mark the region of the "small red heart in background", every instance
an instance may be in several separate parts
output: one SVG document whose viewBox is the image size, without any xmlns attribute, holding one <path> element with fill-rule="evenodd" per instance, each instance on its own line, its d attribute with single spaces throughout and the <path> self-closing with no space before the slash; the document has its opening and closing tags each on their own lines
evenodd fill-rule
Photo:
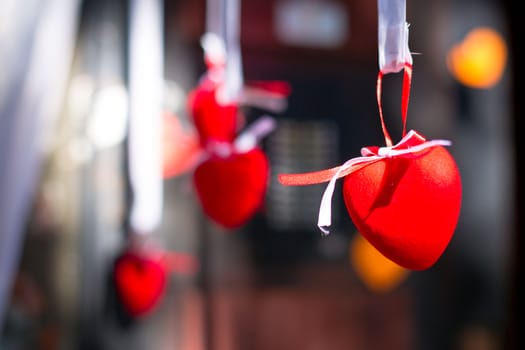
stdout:
<svg viewBox="0 0 525 350">
<path fill-rule="evenodd" d="M 399 156 L 385 159 L 371 164 L 345 177 L 343 187 L 344 200 L 349 214 L 357 228 L 369 242 L 385 256 L 401 266 L 414 270 L 422 270 L 431 267 L 441 256 L 451 239 L 459 217 L 461 202 L 461 181 L 455 161 L 444 147 L 434 147 L 409 156 Z"/>
<path fill-rule="evenodd" d="M 193 119 L 193 122 L 198 132 L 202 144 L 204 144 L 211 139 L 215 141 L 229 142 L 233 142 L 237 134 L 238 128 L 238 105 L 233 103 L 223 105 L 218 102 L 216 94 L 218 88 L 217 84 L 208 79 L 203 81 L 200 85 L 190 92 L 188 99 L 189 109 Z"/>
<path fill-rule="evenodd" d="M 251 217 L 262 205 L 267 186 L 269 171 L 269 163 L 265 154 L 261 149 L 255 148 L 245 153 L 233 153 L 227 157 L 221 157 L 214 155 L 199 165 L 194 172 L 193 181 L 199 199 L 204 211 L 210 218 L 224 227 L 231 229 L 239 227 L 248 221 Z"/>
<path fill-rule="evenodd" d="M 146 315 L 155 308 L 162 296 L 166 287 L 167 277 L 167 272 L 160 259 L 156 256 L 150 256 L 143 252 L 137 252 L 127 251 L 120 256 L 116 261 L 114 268 L 114 279 L 117 293 L 121 301 L 123 306 L 130 315 L 134 317 L 140 317 Z"/>
</svg>

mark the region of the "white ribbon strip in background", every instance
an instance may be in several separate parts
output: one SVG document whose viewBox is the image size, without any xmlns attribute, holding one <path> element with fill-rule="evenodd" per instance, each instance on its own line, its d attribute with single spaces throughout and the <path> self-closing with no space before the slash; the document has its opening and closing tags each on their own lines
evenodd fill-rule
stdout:
<svg viewBox="0 0 525 350">
<path fill-rule="evenodd" d="M 163 37 L 162 18 L 163 8 L 161 0 L 132 0 L 130 11 L 129 56 L 129 110 L 130 114 L 129 129 L 129 173 L 131 186 L 133 194 L 133 201 L 130 211 L 130 221 L 131 229 L 137 233 L 146 234 L 153 232 L 160 225 L 163 202 L 162 159 L 162 142 L 163 70 Z"/>
<path fill-rule="evenodd" d="M 42 1 L 28 0 L 23 4 L 15 0 L 2 1 L 2 9 L 0 13 L 0 63 L 3 68 L 0 78 L 0 252 L 0 332 L 2 331 L 13 280 L 18 266 L 28 215 L 40 175 L 42 163 L 46 155 L 47 139 L 54 139 L 53 129 L 61 108 L 66 91 L 69 71 L 73 58 L 78 18 L 79 0 L 52 0 Z"/>
<path fill-rule="evenodd" d="M 241 16 L 241 7 L 240 0 L 225 0 L 226 10 L 225 8 L 226 18 L 226 37 L 225 37 L 227 57 L 226 66 L 226 74 L 225 97 L 227 102 L 234 102 L 238 101 L 244 84 L 240 38 Z"/>
<path fill-rule="evenodd" d="M 217 64 L 226 63 L 225 69 L 224 84 L 219 90 L 217 98 L 220 103 L 227 104 L 239 102 L 241 92 L 244 84 L 242 66 L 242 58 L 240 44 L 240 28 L 241 24 L 240 11 L 240 0 L 207 0 L 206 5 L 206 32 L 201 41 L 204 52 L 207 60 Z"/>
</svg>

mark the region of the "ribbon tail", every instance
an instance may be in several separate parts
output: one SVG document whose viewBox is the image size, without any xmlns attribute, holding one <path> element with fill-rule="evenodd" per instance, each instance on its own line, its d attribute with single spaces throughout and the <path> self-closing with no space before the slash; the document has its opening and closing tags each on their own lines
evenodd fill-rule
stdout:
<svg viewBox="0 0 525 350">
<path fill-rule="evenodd" d="M 265 137 L 273 131 L 276 127 L 276 123 L 275 119 L 269 116 L 265 115 L 258 119 L 243 132 L 239 135 L 235 141 L 235 147 L 237 150 L 246 152 L 252 149 L 259 143 L 261 139 Z"/>
<path fill-rule="evenodd" d="M 340 174 L 344 168 L 343 164 L 337 171 L 330 180 L 327 187 L 324 192 L 322 198 L 319 211 L 318 222 L 318 226 L 324 235 L 328 235 L 330 232 L 328 228 L 331 226 L 331 204 L 333 195 L 335 188 L 335 184 Z"/>
<path fill-rule="evenodd" d="M 382 159 L 382 157 L 374 156 L 369 157 L 359 157 L 351 159 L 346 162 L 341 166 L 337 168 L 337 170 L 333 175 L 328 184 L 323 194 L 320 206 L 318 220 L 318 228 L 326 235 L 330 233 L 329 228 L 331 225 L 331 205 L 334 189 L 335 191 L 335 184 L 338 179 L 365 167 Z"/>
<path fill-rule="evenodd" d="M 278 174 L 278 180 L 282 185 L 289 186 L 302 186 L 307 185 L 318 184 L 330 181 L 330 180 L 337 172 L 341 166 L 333 168 L 315 172 L 302 173 L 292 174 Z"/>
<path fill-rule="evenodd" d="M 241 103 L 248 106 L 261 108 L 276 113 L 282 113 L 288 106 L 288 104 L 285 96 L 281 94 L 270 92 L 259 88 L 249 87 L 243 87 L 241 94 Z"/>
<path fill-rule="evenodd" d="M 340 166 L 324 170 L 314 172 L 290 174 L 278 174 L 278 180 L 282 185 L 289 186 L 300 186 L 324 183 L 330 181 L 335 175 L 337 179 L 348 175 L 380 159 L 379 157 L 371 156 L 359 157 L 348 160 L 347 162 Z"/>
</svg>

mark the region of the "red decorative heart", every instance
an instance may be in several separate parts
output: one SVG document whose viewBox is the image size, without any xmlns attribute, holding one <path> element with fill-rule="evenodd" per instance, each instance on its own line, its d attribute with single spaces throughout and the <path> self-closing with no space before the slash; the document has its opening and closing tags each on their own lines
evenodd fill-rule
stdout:
<svg viewBox="0 0 525 350">
<path fill-rule="evenodd" d="M 137 252 L 127 251 L 120 256 L 115 263 L 114 272 L 114 277 L 117 293 L 124 307 L 129 314 L 134 317 L 141 317 L 151 312 L 158 303 L 164 292 L 167 279 L 167 274 L 166 270 L 159 259 Z"/>
<path fill-rule="evenodd" d="M 205 145 L 210 140 L 226 142 L 233 142 L 236 136 L 238 125 L 238 105 L 233 103 L 227 104 L 222 104 L 217 101 L 216 93 L 219 85 L 206 78 L 200 85 L 190 92 L 188 99 L 189 109 L 200 138 L 201 144 Z"/>
<path fill-rule="evenodd" d="M 344 180 L 343 189 L 344 199 L 348 212 L 357 228 L 365 238 L 389 259 L 406 268 L 414 270 L 421 270 L 431 267 L 443 253 L 453 235 L 459 216 L 461 201 L 461 182 L 456 163 L 446 149 L 440 146 L 427 149 L 415 154 L 387 158 L 371 164 L 346 176 Z"/>
<path fill-rule="evenodd" d="M 199 165 L 194 172 L 193 177 L 194 185 L 204 212 L 213 220 L 224 227 L 231 229 L 239 227 L 246 223 L 261 206 L 264 200 L 269 174 L 269 163 L 266 156 L 262 150 L 257 147 L 245 153 L 233 153 L 227 157 L 221 157 L 217 155 L 213 155 L 207 160 Z"/>
</svg>

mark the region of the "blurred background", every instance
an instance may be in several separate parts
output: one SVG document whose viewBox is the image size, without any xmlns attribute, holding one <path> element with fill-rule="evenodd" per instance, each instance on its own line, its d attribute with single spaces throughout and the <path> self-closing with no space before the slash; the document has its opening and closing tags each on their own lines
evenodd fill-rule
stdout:
<svg viewBox="0 0 525 350">
<path fill-rule="evenodd" d="M 252 0 L 241 2 L 241 47 L 245 80 L 283 80 L 292 86 L 286 109 L 272 114 L 278 126 L 261 144 L 270 161 L 272 174 L 263 209 L 239 230 L 224 230 L 204 216 L 192 188 L 191 171 L 163 172 L 161 223 L 146 239 L 186 261 L 171 271 L 158 306 L 142 318 L 123 314 L 114 294 L 112 271 L 114 259 L 129 241 L 130 192 L 127 154 L 129 117 L 144 96 L 130 88 L 138 66 L 161 76 L 158 100 L 163 126 L 164 169 L 184 156 L 193 131 L 185 100 L 205 71 L 200 40 L 206 28 L 206 0 L 24 0 L 0 0 L 0 349 L 169 349 L 192 350 L 436 349 L 481 350 L 524 348 L 520 327 L 523 240 L 518 234 L 523 227 L 523 189 L 518 180 L 524 172 L 518 160 L 524 149 L 518 142 L 522 111 L 522 50 L 519 33 L 520 15 L 513 3 L 490 0 L 407 1 L 407 20 L 410 24 L 410 47 L 414 54 L 414 74 L 407 126 L 432 139 L 448 139 L 462 177 L 463 199 L 459 223 L 448 249 L 431 269 L 410 273 L 384 259 L 358 235 L 344 208 L 339 182 L 335 191 L 332 234 L 323 238 L 316 226 L 317 210 L 324 186 L 285 187 L 276 182 L 277 173 L 313 171 L 335 166 L 359 154 L 360 147 L 383 144 L 376 99 L 377 55 L 377 3 L 363 0 Z M 402 76 L 394 73 L 384 78 L 383 104 L 389 130 L 396 140 L 402 131 L 398 115 Z M 243 111 L 250 121 L 268 112 L 252 106 Z M 156 90 L 144 78 L 141 93 Z M 143 38 L 131 35 L 144 24 Z"/>
</svg>

